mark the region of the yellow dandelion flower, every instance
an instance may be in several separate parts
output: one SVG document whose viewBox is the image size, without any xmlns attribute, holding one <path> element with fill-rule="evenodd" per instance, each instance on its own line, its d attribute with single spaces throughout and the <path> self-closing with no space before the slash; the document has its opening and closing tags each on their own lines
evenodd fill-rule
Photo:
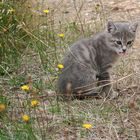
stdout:
<svg viewBox="0 0 140 140">
<path fill-rule="evenodd" d="M 32 100 L 31 103 L 31 107 L 35 107 L 39 105 L 40 104 L 38 100 Z"/>
<path fill-rule="evenodd" d="M 42 11 L 46 14 L 50 13 L 49 12 L 49 10 L 47 9 Z"/>
<path fill-rule="evenodd" d="M 2 103 L 0 103 L 0 112 L 3 112 L 6 108 L 6 106 Z"/>
<path fill-rule="evenodd" d="M 64 67 L 64 65 L 63 64 L 59 64 L 56 66 L 60 69 L 63 69 Z"/>
<path fill-rule="evenodd" d="M 16 11 L 12 8 L 8 10 L 8 13 L 12 14 L 13 13 Z"/>
<path fill-rule="evenodd" d="M 30 118 L 28 115 L 24 115 L 23 114 L 22 119 L 24 122 L 29 122 Z"/>
<path fill-rule="evenodd" d="M 23 85 L 22 87 L 21 85 L 21 90 L 25 91 L 29 91 L 30 89 L 31 88 L 27 85 Z"/>
<path fill-rule="evenodd" d="M 58 34 L 59 37 L 64 38 L 65 35 L 62 33 Z"/>
<path fill-rule="evenodd" d="M 90 129 L 92 128 L 92 125 L 90 124 L 83 124 L 83 126 L 82 124 L 83 128 Z"/>
</svg>

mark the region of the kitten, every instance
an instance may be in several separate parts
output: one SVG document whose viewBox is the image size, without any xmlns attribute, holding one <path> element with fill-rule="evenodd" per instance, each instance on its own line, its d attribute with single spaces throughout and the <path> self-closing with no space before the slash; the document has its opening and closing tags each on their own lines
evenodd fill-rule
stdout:
<svg viewBox="0 0 140 140">
<path fill-rule="evenodd" d="M 107 29 L 91 38 L 81 40 L 72 45 L 63 60 L 64 68 L 59 76 L 58 83 L 58 91 L 64 95 L 68 95 L 67 94 L 69 91 L 73 97 L 79 98 L 89 96 L 97 96 L 109 97 L 113 96 L 113 97 L 117 96 L 117 92 L 114 91 L 110 83 L 110 77 L 109 70 L 119 57 L 120 54 L 125 54 L 128 49 L 131 48 L 134 42 L 136 31 L 138 24 L 139 23 L 133 23 L 131 24 L 127 22 L 115 22 L 109 21 L 107 25 Z"/>
</svg>

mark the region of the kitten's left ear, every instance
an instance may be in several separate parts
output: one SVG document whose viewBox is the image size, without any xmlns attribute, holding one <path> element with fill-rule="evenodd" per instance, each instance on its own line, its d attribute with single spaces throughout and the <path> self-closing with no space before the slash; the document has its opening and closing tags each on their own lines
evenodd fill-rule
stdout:
<svg viewBox="0 0 140 140">
<path fill-rule="evenodd" d="M 137 29 L 138 26 L 138 22 L 134 22 L 136 23 L 132 23 L 129 27 L 131 31 L 135 33 Z"/>
</svg>

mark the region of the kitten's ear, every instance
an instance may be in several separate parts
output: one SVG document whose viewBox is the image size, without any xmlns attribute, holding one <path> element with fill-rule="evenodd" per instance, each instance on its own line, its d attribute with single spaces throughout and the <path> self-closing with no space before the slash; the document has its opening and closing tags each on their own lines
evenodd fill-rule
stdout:
<svg viewBox="0 0 140 140">
<path fill-rule="evenodd" d="M 132 24 L 129 26 L 130 31 L 134 32 L 135 33 L 137 29 L 138 25 L 138 22 L 136 22 Z"/>
<path fill-rule="evenodd" d="M 108 21 L 107 27 L 107 31 L 110 33 L 112 33 L 116 31 L 117 29 L 117 28 L 113 22 L 112 21 Z"/>
</svg>

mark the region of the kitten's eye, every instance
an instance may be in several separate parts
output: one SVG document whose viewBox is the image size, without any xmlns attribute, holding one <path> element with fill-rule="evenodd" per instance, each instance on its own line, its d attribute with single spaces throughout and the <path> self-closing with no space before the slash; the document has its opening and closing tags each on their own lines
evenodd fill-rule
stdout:
<svg viewBox="0 0 140 140">
<path fill-rule="evenodd" d="M 115 42 L 119 45 L 122 45 L 121 41 L 117 41 Z"/>
<path fill-rule="evenodd" d="M 127 44 L 128 45 L 132 44 L 132 41 L 128 41 Z"/>
</svg>

